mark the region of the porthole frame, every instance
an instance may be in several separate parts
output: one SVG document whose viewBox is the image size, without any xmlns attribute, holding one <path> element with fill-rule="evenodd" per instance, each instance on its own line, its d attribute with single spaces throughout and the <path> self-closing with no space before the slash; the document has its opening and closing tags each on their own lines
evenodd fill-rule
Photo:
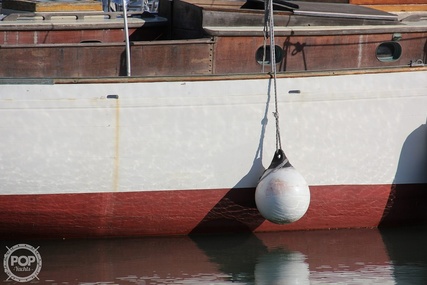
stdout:
<svg viewBox="0 0 427 285">
<path fill-rule="evenodd" d="M 259 47 L 256 52 L 255 55 L 255 59 L 259 65 L 271 65 L 270 52 L 270 45 L 266 45 L 265 47 L 265 51 L 266 55 L 265 61 L 263 60 L 264 54 L 264 46 Z M 284 53 L 283 49 L 279 46 L 275 44 L 275 58 L 276 64 L 278 64 L 282 61 L 284 57 Z"/>
<path fill-rule="evenodd" d="M 375 54 L 376 58 L 381 62 L 392 62 L 396 61 L 400 59 L 402 55 L 402 47 L 399 42 L 395 41 L 386 41 L 388 42 L 383 42 L 376 47 Z"/>
</svg>

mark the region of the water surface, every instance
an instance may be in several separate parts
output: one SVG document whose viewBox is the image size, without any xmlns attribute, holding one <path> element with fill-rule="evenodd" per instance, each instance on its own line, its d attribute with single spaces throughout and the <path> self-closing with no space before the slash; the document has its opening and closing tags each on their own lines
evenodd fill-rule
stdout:
<svg viewBox="0 0 427 285">
<path fill-rule="evenodd" d="M 427 284 L 427 228 L 411 228 L 381 230 L 373 229 L 309 231 L 236 235 L 202 235 L 162 238 L 156 237 L 146 238 L 96 240 L 75 240 L 41 241 L 34 240 L 1 242 L 2 256 L 14 245 L 24 243 L 29 244 L 37 248 L 42 260 L 42 267 L 37 277 L 30 284 L 271 284 Z M 1 278 L 4 283 L 11 284 L 16 283 L 3 272 Z"/>
</svg>

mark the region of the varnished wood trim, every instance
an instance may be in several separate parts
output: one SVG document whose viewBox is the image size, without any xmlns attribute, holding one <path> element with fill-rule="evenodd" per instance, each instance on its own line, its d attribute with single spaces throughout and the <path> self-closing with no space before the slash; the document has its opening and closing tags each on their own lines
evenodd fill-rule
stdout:
<svg viewBox="0 0 427 285">
<path fill-rule="evenodd" d="M 102 78 L 58 78 L 52 79 L 51 83 L 56 84 L 82 84 L 95 83 L 93 84 L 102 83 L 127 83 L 150 82 L 167 82 L 190 81 L 207 81 L 230 80 L 242 80 L 265 79 L 271 78 L 270 73 L 252 73 L 250 74 L 235 74 L 213 75 L 176 76 L 152 77 L 124 77 Z M 328 71 L 312 72 L 300 72 L 278 73 L 276 77 L 280 78 L 314 77 L 329 76 L 346 75 L 369 74 L 387 73 L 406 72 L 410 72 L 427 71 L 427 67 L 395 67 L 389 68 L 347 70 Z M 6 79 L 9 83 L 15 80 L 19 82 L 19 79 Z M 0 84 L 6 83 L 0 79 Z"/>
</svg>

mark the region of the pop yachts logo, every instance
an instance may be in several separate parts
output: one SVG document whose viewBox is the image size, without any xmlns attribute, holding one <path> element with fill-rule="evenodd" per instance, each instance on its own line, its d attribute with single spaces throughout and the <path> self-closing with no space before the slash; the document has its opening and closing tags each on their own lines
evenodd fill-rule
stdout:
<svg viewBox="0 0 427 285">
<path fill-rule="evenodd" d="M 42 266 L 42 260 L 37 248 L 35 248 L 27 244 L 18 244 L 10 248 L 6 247 L 8 250 L 4 256 L 3 264 L 5 273 L 9 276 L 7 280 L 11 279 L 18 282 L 28 282 L 36 278 L 40 271 Z"/>
</svg>

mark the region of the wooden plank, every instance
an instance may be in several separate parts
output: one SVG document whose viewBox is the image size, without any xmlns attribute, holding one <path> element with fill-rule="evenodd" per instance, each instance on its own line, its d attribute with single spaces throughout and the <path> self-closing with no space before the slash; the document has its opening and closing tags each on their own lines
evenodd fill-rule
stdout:
<svg viewBox="0 0 427 285">
<path fill-rule="evenodd" d="M 427 4 L 427 0 L 350 0 L 350 4 L 363 5 L 406 5 L 423 4 Z"/>
<path fill-rule="evenodd" d="M 93 83 L 97 84 L 104 83 L 119 83 L 158 82 L 206 81 L 229 80 L 240 80 L 263 79 L 271 78 L 270 73 L 263 73 L 257 72 L 256 73 L 232 74 L 193 75 L 171 76 L 155 76 L 133 77 L 118 77 L 98 78 L 94 77 L 86 78 L 60 78 L 56 77 L 49 79 L 44 79 L 0 78 L 0 84 L 18 83 L 26 82 L 44 84 L 82 84 Z M 411 72 L 426 71 L 427 67 L 414 67 L 404 66 L 402 67 L 390 67 L 352 70 L 344 70 L 305 72 L 294 72 L 278 73 L 276 78 L 291 78 L 312 77 L 346 75 L 371 74 L 405 72 Z"/>
<path fill-rule="evenodd" d="M 387 12 L 408 12 L 423 11 L 427 11 L 427 4 L 418 4 L 416 5 L 363 5 L 367 7 L 368 7 Z"/>
<path fill-rule="evenodd" d="M 283 49 L 283 60 L 278 66 L 278 72 L 296 72 L 329 70 L 379 68 L 397 66 L 409 66 L 410 61 L 424 58 L 424 47 L 427 33 L 401 33 L 403 39 L 399 42 L 402 48 L 402 56 L 396 60 L 388 62 L 380 62 L 376 56 L 376 50 L 381 43 L 391 41 L 393 33 L 362 35 L 306 36 L 283 36 L 276 35 L 275 43 Z M 257 61 L 255 55 L 257 50 L 263 48 L 263 37 L 249 37 L 241 36 L 239 37 L 218 37 L 214 52 L 214 73 L 219 74 L 254 72 L 261 71 L 261 66 Z"/>
<path fill-rule="evenodd" d="M 124 43 L 113 43 L 109 44 L 97 43 L 86 43 L 84 44 L 54 44 L 32 45 L 0 46 L 0 78 L 25 78 L 74 77 L 102 77 L 121 76 L 125 75 L 126 69 L 124 55 L 125 48 Z M 174 41 L 146 42 L 132 42 L 131 47 L 132 76 L 157 76 L 206 75 L 212 73 L 212 51 L 213 41 L 197 41 L 180 41 L 177 45 Z"/>
<path fill-rule="evenodd" d="M 22 11 L 35 12 L 49 12 L 72 11 L 102 11 L 102 4 L 100 1 L 92 0 L 78 0 L 74 1 L 66 0 L 58 0 L 54 1 L 46 0 L 3 0 L 2 5 L 3 9 L 18 10 Z"/>
</svg>

